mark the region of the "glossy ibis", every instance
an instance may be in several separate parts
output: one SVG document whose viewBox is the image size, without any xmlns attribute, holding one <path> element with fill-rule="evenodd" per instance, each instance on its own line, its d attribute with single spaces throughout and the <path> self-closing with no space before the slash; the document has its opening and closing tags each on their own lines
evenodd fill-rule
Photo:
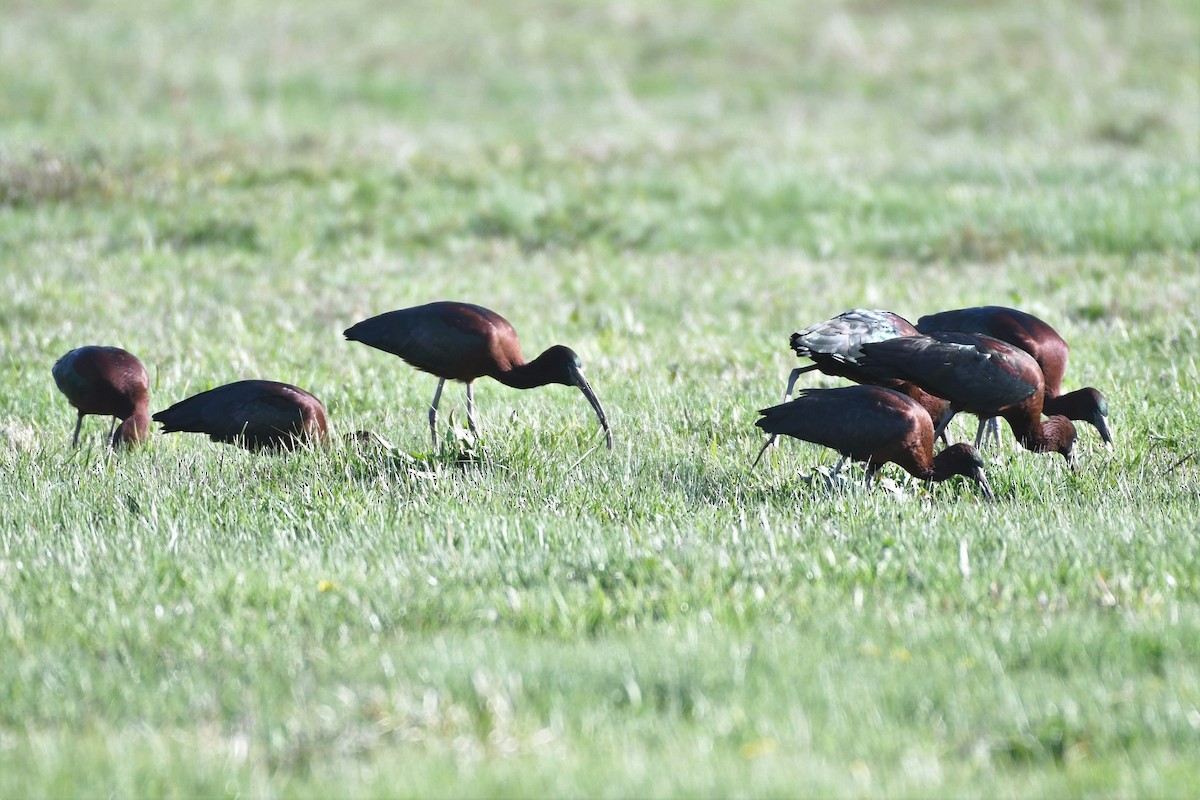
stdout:
<svg viewBox="0 0 1200 800">
<path fill-rule="evenodd" d="M 918 401 L 935 420 L 945 412 L 948 405 L 944 399 L 929 394 L 910 382 L 873 375 L 860 368 L 856 362 L 863 344 L 901 337 L 920 335 L 918 330 L 904 318 L 890 311 L 873 309 L 856 308 L 792 334 L 790 338 L 790 345 L 797 355 L 814 361 L 812 365 L 795 369 L 790 373 L 784 399 L 788 399 L 800 374 L 816 369 L 828 375 L 846 378 L 860 384 L 880 385 L 900 391 Z"/>
<path fill-rule="evenodd" d="M 1042 422 L 1044 379 L 1040 368 L 1029 354 L 1009 344 L 985 335 L 953 332 L 943 332 L 864 344 L 857 360 L 860 367 L 881 377 L 911 381 L 926 391 L 948 400 L 951 405 L 934 430 L 939 434 L 958 411 L 966 411 L 982 418 L 1000 416 L 1005 418 L 1022 446 L 1034 452 L 1059 452 L 1074 469 L 1075 428 L 1067 417 L 1055 415 Z"/>
<path fill-rule="evenodd" d="M 51 369 L 55 383 L 78 413 L 72 445 L 77 447 L 83 417 L 90 414 L 108 416 L 122 420 L 120 426 L 110 430 L 108 444 L 112 446 L 140 443 L 148 437 L 150 425 L 148 406 L 148 374 L 141 361 L 122 348 L 103 346 L 84 346 L 70 351 L 60 358 Z"/>
<path fill-rule="evenodd" d="M 887 462 L 895 463 L 915 477 L 929 481 L 942 481 L 954 475 L 963 475 L 976 482 L 985 496 L 991 500 L 993 494 L 984 472 L 982 459 L 975 448 L 965 443 L 955 444 L 933 455 L 934 427 L 929 414 L 917 401 L 897 391 L 880 386 L 861 385 L 829 389 L 812 389 L 801 391 L 795 400 L 759 411 L 762 416 L 755 424 L 773 437 L 782 434 L 836 449 L 843 457 L 835 471 L 848 459 L 864 462 L 870 478 Z"/>
<path fill-rule="evenodd" d="M 910 382 L 874 376 L 861 369 L 856 362 L 864 343 L 920 334 L 916 328 L 904 318 L 890 311 L 877 309 L 855 308 L 792 334 L 789 342 L 796 355 L 814 361 L 812 365 L 793 369 L 789 376 L 783 399 L 788 400 L 800 375 L 815 369 L 830 376 L 843 377 L 861 384 L 884 386 L 908 395 L 919 403 L 933 419 L 942 418 L 949 404 L 943 399 L 927 393 Z M 771 436 L 754 463 L 761 459 L 763 452 L 775 442 L 777 437 Z"/>
<path fill-rule="evenodd" d="M 918 320 L 917 329 L 923 333 L 955 331 L 985 334 L 1013 345 L 1030 354 L 1042 370 L 1045 383 L 1044 413 L 1048 415 L 1062 415 L 1074 420 L 1086 421 L 1097 428 L 1105 444 L 1111 446 L 1112 436 L 1108 421 L 1108 406 L 1104 395 L 1092 386 L 1062 394 L 1062 382 L 1069 353 L 1069 346 L 1053 327 L 1039 318 L 1020 310 L 997 306 L 983 306 L 946 311 L 924 316 Z"/>
<path fill-rule="evenodd" d="M 326 410 L 315 396 L 297 387 L 284 383 L 262 380 L 245 380 L 214 388 L 185 399 L 153 415 L 153 420 L 163 424 L 162 433 L 183 431 L 207 434 L 214 441 L 239 445 L 251 450 L 266 448 L 293 449 L 306 441 L 325 441 L 327 433 Z"/>
<path fill-rule="evenodd" d="M 563 345 L 552 346 L 530 362 L 522 356 L 516 332 L 510 323 L 497 313 L 481 306 L 460 302 L 442 301 L 385 313 L 357 323 L 344 332 L 346 338 L 398 356 L 411 365 L 440 379 L 430 407 L 429 422 L 434 447 L 438 447 L 437 410 L 445 381 L 454 380 L 466 383 L 468 424 L 477 434 L 472 381 L 486 375 L 510 387 L 526 389 L 552 384 L 570 385 L 579 388 L 593 408 L 605 433 L 608 449 L 613 447 L 612 434 L 603 408 L 582 372 L 581 361 L 574 351 Z"/>
</svg>

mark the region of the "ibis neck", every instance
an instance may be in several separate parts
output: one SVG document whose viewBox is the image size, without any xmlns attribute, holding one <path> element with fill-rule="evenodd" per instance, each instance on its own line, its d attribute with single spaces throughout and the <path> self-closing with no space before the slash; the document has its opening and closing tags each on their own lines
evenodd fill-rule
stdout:
<svg viewBox="0 0 1200 800">
<path fill-rule="evenodd" d="M 1074 439 L 1074 430 L 1065 416 L 1052 416 L 1044 421 L 1038 416 L 1031 418 L 1024 415 L 1005 416 L 1018 441 L 1025 449 L 1035 452 L 1060 452 Z"/>
<path fill-rule="evenodd" d="M 1094 390 L 1084 388 L 1054 397 L 1047 397 L 1043 404 L 1043 412 L 1047 415 L 1061 415 L 1073 420 L 1090 420 L 1096 411 L 1096 403 Z"/>
<path fill-rule="evenodd" d="M 906 384 L 910 388 L 905 393 L 917 401 L 929 414 L 932 420 L 936 423 L 944 415 L 950 404 L 949 401 L 926 392 L 918 387 L 914 384 Z"/>
<path fill-rule="evenodd" d="M 509 369 L 495 375 L 496 379 L 507 386 L 518 389 L 528 389 L 546 385 L 555 381 L 555 377 L 551 374 L 550 365 L 545 359 L 545 352 L 531 361 L 514 365 Z"/>
<path fill-rule="evenodd" d="M 926 480 L 937 482 L 944 481 L 956 475 L 965 474 L 959 463 L 958 453 L 951 449 L 947 448 L 938 453 L 933 459 L 926 475 L 922 476 Z"/>
<path fill-rule="evenodd" d="M 143 442 L 149 437 L 151 420 L 147 406 L 140 403 L 133 413 L 122 422 L 114 432 L 111 444 L 115 447 L 130 444 L 137 444 Z"/>
</svg>

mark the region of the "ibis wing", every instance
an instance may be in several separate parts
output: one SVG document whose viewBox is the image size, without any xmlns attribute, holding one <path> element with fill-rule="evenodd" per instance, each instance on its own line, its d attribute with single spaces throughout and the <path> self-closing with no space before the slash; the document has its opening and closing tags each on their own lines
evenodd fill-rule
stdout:
<svg viewBox="0 0 1200 800">
<path fill-rule="evenodd" d="M 823 356 L 837 361 L 852 362 L 861 354 L 861 346 L 866 343 L 913 335 L 917 331 L 904 319 L 889 311 L 870 309 L 852 309 L 829 320 L 809 327 L 792 335 L 791 345 L 798 355 L 819 360 Z"/>
<path fill-rule="evenodd" d="M 52 375 L 59 390 L 74 402 L 79 397 L 86 394 L 91 388 L 91 381 L 77 369 L 76 363 L 79 350 L 73 350 L 57 360 L 52 369 Z"/>
<path fill-rule="evenodd" d="M 498 327 L 512 328 L 503 318 L 483 308 L 459 303 L 432 303 L 422 306 L 390 312 L 359 322 L 344 333 L 349 338 L 398 356 L 416 368 L 437 374 L 453 372 L 456 365 L 479 358 L 488 352 L 488 345 Z"/>
<path fill-rule="evenodd" d="M 1036 355 L 1039 344 L 1060 342 L 1065 345 L 1060 335 L 1048 323 L 1033 315 L 1017 309 L 999 306 L 981 306 L 946 311 L 924 316 L 918 320 L 917 328 L 922 333 L 962 332 L 982 334 L 994 337 Z"/>
<path fill-rule="evenodd" d="M 265 391 L 230 398 L 229 407 L 220 419 L 213 419 L 210 413 L 210 423 L 214 429 L 222 425 L 221 431 L 211 431 L 219 438 L 235 437 L 244 433 L 251 436 L 266 437 L 299 433 L 304 424 L 304 407 L 302 399 L 287 391 Z"/>
<path fill-rule="evenodd" d="M 945 311 L 923 316 L 918 319 L 916 327 L 923 334 L 952 331 L 991 334 L 991 320 L 998 307 L 992 306 L 982 306 Z"/>
<path fill-rule="evenodd" d="M 926 414 L 912 399 L 886 388 L 854 386 L 828 390 L 812 389 L 801 392 L 795 400 L 760 411 L 762 416 L 755 424 L 769 433 L 788 435 L 828 447 L 861 460 L 869 459 L 873 453 L 904 436 L 911 427 L 911 414 Z"/>
<path fill-rule="evenodd" d="M 940 334 L 938 339 L 926 336 L 905 337 L 863 345 L 863 354 L 858 363 L 867 373 L 881 379 L 897 379 L 911 382 L 926 391 L 969 409 L 992 407 L 998 408 L 1019 402 L 1035 392 L 1038 385 L 1030 384 L 1014 367 L 1022 354 L 1007 346 L 986 352 L 963 336 Z"/>
<path fill-rule="evenodd" d="M 163 424 L 165 433 L 179 431 L 205 433 L 215 439 L 225 441 L 244 434 L 269 435 L 278 432 L 298 431 L 303 423 L 305 403 L 316 399 L 288 385 L 274 382 L 249 380 L 220 386 L 185 399 L 154 415 L 153 419 Z"/>
</svg>

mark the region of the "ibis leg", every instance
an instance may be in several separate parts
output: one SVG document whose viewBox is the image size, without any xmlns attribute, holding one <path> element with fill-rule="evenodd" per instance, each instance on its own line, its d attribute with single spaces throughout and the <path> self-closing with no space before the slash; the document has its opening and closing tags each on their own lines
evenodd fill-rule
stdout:
<svg viewBox="0 0 1200 800">
<path fill-rule="evenodd" d="M 947 426 L 954 416 L 956 412 L 953 408 L 948 408 L 944 413 L 941 418 L 936 424 L 934 433 L 935 439 L 939 437 L 943 437 Z"/>
<path fill-rule="evenodd" d="M 431 404 L 428 416 L 433 444 L 434 450 L 439 446 L 439 440 L 437 430 L 437 411 L 445 381 L 444 379 L 440 379 Z"/>
<path fill-rule="evenodd" d="M 846 462 L 850 457 L 843 455 L 835 465 L 830 475 L 831 480 L 837 477 Z"/>
<path fill-rule="evenodd" d="M 816 364 L 808 367 L 794 369 L 790 372 L 783 400 L 785 402 L 789 401 L 796 382 L 801 374 L 816 369 Z M 752 469 L 758 464 L 766 450 L 772 446 L 778 440 L 778 434 L 772 434 L 763 446 L 752 465 Z"/>
<path fill-rule="evenodd" d="M 84 414 L 80 411 L 77 416 L 77 422 L 74 430 L 74 434 L 72 446 L 73 448 L 77 447 L 81 428 L 82 421 Z"/>
<path fill-rule="evenodd" d="M 976 449 L 980 448 L 982 443 L 993 442 L 998 448 L 1001 440 L 999 421 L 997 417 L 992 417 L 988 418 L 981 418 L 978 427 L 975 442 Z"/>
<path fill-rule="evenodd" d="M 469 381 L 466 385 L 467 403 L 467 418 L 470 431 L 478 438 L 478 433 L 475 415 L 475 406 L 473 392 L 473 383 Z"/>
<path fill-rule="evenodd" d="M 776 440 L 778 436 L 777 434 L 771 434 L 768 438 L 760 450 L 752 465 L 751 469 L 755 468 L 764 454 Z"/>
<path fill-rule="evenodd" d="M 789 401 L 796 382 L 801 374 L 817 369 L 816 364 L 805 367 L 799 367 L 792 370 L 789 377 L 783 400 L 787 402 Z"/>
</svg>

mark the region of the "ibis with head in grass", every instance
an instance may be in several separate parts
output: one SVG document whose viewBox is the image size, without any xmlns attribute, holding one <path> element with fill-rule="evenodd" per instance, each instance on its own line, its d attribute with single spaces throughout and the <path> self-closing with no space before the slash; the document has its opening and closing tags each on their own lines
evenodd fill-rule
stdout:
<svg viewBox="0 0 1200 800">
<path fill-rule="evenodd" d="M 860 367 L 879 378 L 909 381 L 926 391 L 949 401 L 949 408 L 934 428 L 939 436 L 956 412 L 965 411 L 984 419 L 999 416 L 1007 420 L 1022 448 L 1041 453 L 1061 453 L 1072 468 L 1077 467 L 1074 450 L 1077 433 L 1070 420 L 1058 414 L 1042 421 L 1044 381 L 1041 369 L 1029 354 L 1009 344 L 986 335 L 950 332 L 891 339 L 862 345 L 862 354 L 855 359 Z M 976 442 L 977 447 L 983 431 L 981 425 Z"/>
<path fill-rule="evenodd" d="M 273 449 L 293 450 L 308 443 L 323 443 L 328 435 L 325 407 L 314 395 L 293 385 L 269 380 L 244 380 L 214 388 L 187 398 L 153 415 L 153 420 L 163 425 L 162 433 L 189 432 L 206 434 L 214 441 L 242 446 L 250 450 Z"/>
<path fill-rule="evenodd" d="M 778 435 L 785 435 L 836 449 L 843 456 L 834 470 L 835 475 L 848 458 L 865 463 L 869 480 L 887 463 L 895 463 L 912 475 L 926 481 L 943 481 L 955 475 L 962 475 L 977 483 L 984 496 L 991 499 L 993 494 L 984 472 L 984 464 L 976 448 L 964 443 L 955 444 L 933 455 L 934 427 L 930 416 L 916 400 L 895 390 L 879 386 L 860 385 L 829 389 L 812 389 L 801 391 L 795 400 L 759 411 L 762 416 L 754 423 L 772 436 L 767 445 Z"/>
<path fill-rule="evenodd" d="M 998 306 L 980 306 L 946 311 L 920 317 L 916 327 L 922 333 L 954 331 L 984 334 L 1016 346 L 1031 355 L 1042 371 L 1045 385 L 1042 412 L 1047 415 L 1061 415 L 1073 420 L 1088 422 L 1097 429 L 1105 445 L 1112 447 L 1112 434 L 1108 422 L 1108 404 L 1103 394 L 1091 386 L 1063 394 L 1062 384 L 1069 353 L 1069 345 L 1053 327 L 1034 315 L 1015 309 Z"/>
<path fill-rule="evenodd" d="M 118 347 L 92 345 L 73 349 L 57 360 L 52 369 L 52 374 L 58 388 L 78 411 L 72 446 L 77 446 L 84 415 L 112 416 L 114 420 L 107 443 L 115 447 L 143 442 L 149 436 L 149 379 L 146 369 L 137 357 Z M 118 418 L 122 424 L 116 426 Z"/>
</svg>

